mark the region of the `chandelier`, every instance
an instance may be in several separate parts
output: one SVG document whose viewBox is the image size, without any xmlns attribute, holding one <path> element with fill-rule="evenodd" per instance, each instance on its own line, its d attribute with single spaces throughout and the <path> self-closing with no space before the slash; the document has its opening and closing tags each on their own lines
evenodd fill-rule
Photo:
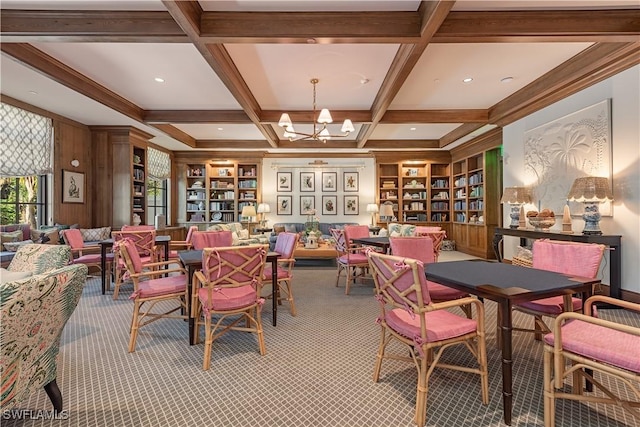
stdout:
<svg viewBox="0 0 640 427">
<path fill-rule="evenodd" d="M 316 120 L 316 86 L 319 81 L 317 78 L 312 78 L 310 81 L 313 86 L 313 133 L 306 133 L 294 130 L 293 124 L 288 113 L 283 113 L 280 118 L 278 125 L 284 128 L 284 137 L 289 139 L 289 141 L 296 141 L 305 140 L 320 141 L 324 143 L 331 138 L 336 138 L 345 137 L 355 130 L 351 120 L 346 118 L 341 129 L 342 135 L 333 135 L 328 131 L 327 124 L 334 122 L 328 109 L 322 109 Z"/>
</svg>

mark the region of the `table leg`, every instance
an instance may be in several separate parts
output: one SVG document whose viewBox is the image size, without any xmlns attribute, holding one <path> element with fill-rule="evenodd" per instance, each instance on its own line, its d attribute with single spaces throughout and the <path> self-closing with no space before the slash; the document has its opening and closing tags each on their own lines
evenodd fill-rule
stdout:
<svg viewBox="0 0 640 427">
<path fill-rule="evenodd" d="M 498 310 L 501 310 L 501 341 L 502 363 L 503 395 L 503 418 L 506 425 L 511 425 L 512 405 L 513 396 L 512 387 L 512 305 L 509 299 L 499 302 Z"/>
<path fill-rule="evenodd" d="M 275 256 L 272 262 L 272 279 L 271 277 L 272 285 L 272 325 L 276 327 L 277 321 L 277 310 L 279 295 L 279 288 L 277 280 L 277 259 Z"/>
<path fill-rule="evenodd" d="M 101 278 L 102 294 L 105 295 L 106 291 L 106 256 L 107 256 L 106 252 L 107 246 L 101 243 Z"/>
<path fill-rule="evenodd" d="M 189 328 L 189 344 L 194 346 L 195 330 L 195 318 L 193 317 L 192 302 L 192 296 L 193 276 L 195 273 L 195 268 L 189 266 L 187 271 L 189 279 L 187 285 L 187 305 Z"/>
</svg>

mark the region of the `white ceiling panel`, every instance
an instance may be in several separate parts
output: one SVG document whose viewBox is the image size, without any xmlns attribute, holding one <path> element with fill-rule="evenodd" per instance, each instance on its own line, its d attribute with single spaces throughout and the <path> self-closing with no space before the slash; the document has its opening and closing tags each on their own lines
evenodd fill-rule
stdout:
<svg viewBox="0 0 640 427">
<path fill-rule="evenodd" d="M 460 123 L 455 124 L 451 123 L 444 124 L 403 124 L 399 125 L 395 124 L 379 124 L 372 134 L 371 139 L 382 139 L 386 140 L 393 139 L 405 140 L 420 139 L 439 139 L 450 132 L 462 124 Z"/>
<path fill-rule="evenodd" d="M 188 134 L 194 138 L 199 139 L 209 139 L 228 140 L 232 139 L 251 140 L 265 140 L 262 134 L 253 124 L 174 124 L 173 126 Z"/>
<path fill-rule="evenodd" d="M 200 0 L 199 2 L 203 10 L 208 11 L 252 11 L 267 12 L 286 11 L 290 12 L 329 11 L 414 11 L 419 7 L 420 0 L 395 0 L 391 1 L 371 0 L 357 0 L 353 1 L 341 0 L 283 0 L 275 1 L 253 0 Z"/>
<path fill-rule="evenodd" d="M 50 9 L 55 10 L 102 10 L 159 11 L 166 10 L 161 0 L 140 0 L 136 1 L 122 0 L 113 0 L 107 1 L 93 0 L 89 1 L 71 0 L 62 1 L 58 0 L 34 1 L 26 0 L 2 0 L 2 9 L 9 9 L 44 10 Z"/>
</svg>

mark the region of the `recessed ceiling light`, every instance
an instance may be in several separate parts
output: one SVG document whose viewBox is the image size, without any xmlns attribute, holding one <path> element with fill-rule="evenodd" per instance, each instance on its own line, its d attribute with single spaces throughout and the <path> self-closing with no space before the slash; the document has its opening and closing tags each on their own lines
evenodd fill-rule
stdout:
<svg viewBox="0 0 640 427">
<path fill-rule="evenodd" d="M 217 129 L 218 131 L 222 131 L 224 129 L 222 127 L 218 127 Z"/>
<path fill-rule="evenodd" d="M 469 83 L 473 81 L 473 78 L 469 77 L 465 78 L 463 80 L 464 83 Z"/>
<path fill-rule="evenodd" d="M 163 83 L 166 81 L 163 78 L 157 77 L 153 79 L 155 80 L 155 81 L 159 83 Z"/>
<path fill-rule="evenodd" d="M 416 129 L 416 127 L 411 127 L 410 129 L 411 131 L 415 131 Z"/>
<path fill-rule="evenodd" d="M 503 83 L 508 83 L 514 80 L 514 78 L 510 76 L 508 76 L 503 78 L 499 81 Z"/>
<path fill-rule="evenodd" d="M 27 92 L 32 95 L 36 95 L 39 94 L 35 91 L 31 90 Z"/>
<path fill-rule="evenodd" d="M 362 78 L 360 81 L 361 84 L 364 85 L 368 83 L 369 83 L 370 80 L 367 78 Z"/>
</svg>

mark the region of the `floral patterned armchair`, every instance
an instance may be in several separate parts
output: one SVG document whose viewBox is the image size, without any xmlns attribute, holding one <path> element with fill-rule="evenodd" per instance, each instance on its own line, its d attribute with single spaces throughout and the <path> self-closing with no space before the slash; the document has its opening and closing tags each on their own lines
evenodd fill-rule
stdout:
<svg viewBox="0 0 640 427">
<path fill-rule="evenodd" d="M 6 269 L 11 272 L 25 272 L 30 271 L 34 275 L 39 274 L 68 265 L 71 259 L 71 250 L 69 246 L 65 245 L 26 244 L 21 246 L 17 251 L 11 262 Z"/>
<path fill-rule="evenodd" d="M 2 321 L 0 327 L 0 378 L 1 382 L 0 409 L 4 410 L 25 399 L 35 390 L 43 386 L 56 411 L 62 411 L 62 397 L 56 382 L 57 371 L 56 360 L 63 328 L 75 309 L 81 295 L 88 271 L 87 266 L 79 264 L 66 266 L 22 279 L 4 282 L 0 286 L 0 306 Z"/>
</svg>

